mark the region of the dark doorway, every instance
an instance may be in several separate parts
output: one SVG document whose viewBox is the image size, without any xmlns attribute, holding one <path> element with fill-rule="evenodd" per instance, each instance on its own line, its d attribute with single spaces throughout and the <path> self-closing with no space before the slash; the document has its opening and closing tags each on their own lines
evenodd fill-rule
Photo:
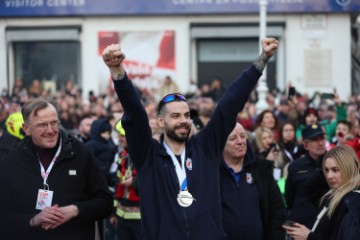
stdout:
<svg viewBox="0 0 360 240">
<path fill-rule="evenodd" d="M 258 57 L 259 53 L 258 38 L 246 38 L 242 39 L 197 39 L 197 53 L 198 85 L 209 84 L 216 78 L 221 80 L 223 87 L 227 87 L 232 80 L 233 80 Z M 267 66 L 267 79 L 269 90 L 276 88 L 276 58 L 272 58 Z"/>
</svg>

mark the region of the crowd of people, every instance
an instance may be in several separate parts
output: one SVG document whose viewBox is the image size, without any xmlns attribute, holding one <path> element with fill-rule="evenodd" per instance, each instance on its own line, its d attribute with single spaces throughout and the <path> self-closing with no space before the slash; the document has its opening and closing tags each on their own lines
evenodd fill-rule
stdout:
<svg viewBox="0 0 360 240">
<path fill-rule="evenodd" d="M 276 51 L 279 42 L 268 37 L 262 41 L 263 52 L 226 90 L 221 88 L 218 80 L 214 81 L 213 88 L 199 87 L 181 95 L 171 77 L 167 77 L 158 97 L 134 87 L 122 65 L 125 55 L 115 43 L 104 49 L 103 58 L 110 71 L 115 87 L 98 96 L 90 91 L 87 101 L 83 101 L 82 92 L 69 81 L 62 90 L 51 96 L 36 83 L 28 90 L 18 78 L 11 92 L 3 91 L 0 100 L 0 186 L 7 195 L 1 198 L 0 207 L 3 214 L 0 218 L 1 234 L 6 239 L 159 239 L 247 239 L 251 240 L 360 239 L 359 183 L 360 127 L 359 99 L 351 97 L 344 103 L 335 91 L 330 98 L 318 92 L 311 97 L 303 93 L 288 94 L 288 91 L 267 94 L 268 109 L 257 113 L 255 87 L 267 63 Z"/>
</svg>

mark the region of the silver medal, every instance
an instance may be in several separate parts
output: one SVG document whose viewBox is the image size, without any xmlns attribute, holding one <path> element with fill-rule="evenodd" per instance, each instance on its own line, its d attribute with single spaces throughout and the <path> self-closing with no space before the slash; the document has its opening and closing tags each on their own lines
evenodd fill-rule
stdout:
<svg viewBox="0 0 360 240">
<path fill-rule="evenodd" d="M 188 207 L 192 204 L 195 199 L 192 196 L 188 191 L 180 191 L 178 195 L 177 196 L 177 200 L 180 206 L 184 207 Z"/>
</svg>

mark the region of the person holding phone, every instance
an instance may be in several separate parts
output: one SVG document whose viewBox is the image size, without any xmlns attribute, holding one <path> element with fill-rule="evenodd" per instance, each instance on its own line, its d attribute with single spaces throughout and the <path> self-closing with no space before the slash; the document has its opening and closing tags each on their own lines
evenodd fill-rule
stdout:
<svg viewBox="0 0 360 240">
<path fill-rule="evenodd" d="M 311 230 L 302 224 L 299 223 L 285 222 L 283 226 L 291 237 L 295 240 L 316 240 L 320 239 L 333 240 L 343 239 L 350 240 L 356 240 L 360 239 L 360 230 L 359 232 L 360 222 L 358 221 L 360 214 L 360 204 L 359 206 L 360 196 L 359 186 L 360 180 L 360 165 L 356 154 L 352 148 L 346 145 L 342 145 L 332 149 L 325 155 L 322 167 L 328 184 L 330 189 L 323 197 L 321 203 L 321 210 Z"/>
<path fill-rule="evenodd" d="M 285 165 L 283 154 L 280 150 L 280 149 L 274 138 L 274 136 L 271 130 L 267 128 L 261 127 L 256 129 L 255 134 L 255 153 L 257 157 L 271 161 L 273 166 L 273 172 L 275 180 L 279 180 L 282 176 L 283 178 L 284 173 L 283 169 Z"/>
</svg>

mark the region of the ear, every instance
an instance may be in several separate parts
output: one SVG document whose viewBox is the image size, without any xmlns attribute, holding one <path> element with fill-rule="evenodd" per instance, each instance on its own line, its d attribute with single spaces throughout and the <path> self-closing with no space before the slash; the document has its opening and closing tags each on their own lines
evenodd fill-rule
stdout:
<svg viewBox="0 0 360 240">
<path fill-rule="evenodd" d="M 308 142 L 306 141 L 304 141 L 303 145 L 305 150 L 309 151 L 308 150 Z"/>
<path fill-rule="evenodd" d="M 23 129 L 26 134 L 26 136 L 31 136 L 31 132 L 27 124 L 23 123 L 22 126 Z"/>
<path fill-rule="evenodd" d="M 165 126 L 165 121 L 163 116 L 162 115 L 158 115 L 157 120 L 158 125 L 162 128 L 166 127 Z"/>
</svg>

